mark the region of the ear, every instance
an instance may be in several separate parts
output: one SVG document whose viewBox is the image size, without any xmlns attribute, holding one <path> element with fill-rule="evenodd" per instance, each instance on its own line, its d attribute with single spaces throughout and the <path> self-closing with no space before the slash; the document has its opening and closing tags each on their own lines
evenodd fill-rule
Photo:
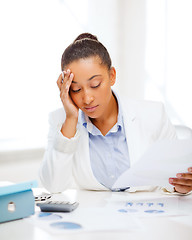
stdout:
<svg viewBox="0 0 192 240">
<path fill-rule="evenodd" d="M 116 71 L 114 67 L 111 67 L 110 71 L 109 69 L 110 79 L 110 83 L 112 87 L 115 83 L 116 81 Z"/>
</svg>

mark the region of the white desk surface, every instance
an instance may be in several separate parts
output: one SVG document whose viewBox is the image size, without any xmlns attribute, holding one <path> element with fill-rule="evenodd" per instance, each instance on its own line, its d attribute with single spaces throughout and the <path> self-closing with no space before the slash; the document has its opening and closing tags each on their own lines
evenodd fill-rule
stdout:
<svg viewBox="0 0 192 240">
<path fill-rule="evenodd" d="M 31 224 L 28 218 L 9 222 L 0 224 L 0 240 L 50 240 L 54 239 L 81 240 L 108 240 L 106 239 L 115 240 L 122 240 L 126 239 L 135 240 L 173 240 L 182 240 L 180 239 L 191 240 L 192 238 L 192 194 L 187 196 L 177 196 L 181 204 L 178 206 L 188 212 L 188 216 L 172 217 L 154 217 L 146 218 L 144 217 L 139 219 L 143 226 L 143 230 L 123 231 L 86 232 L 78 233 L 55 235 L 49 233 L 33 224 Z M 107 192 L 85 191 L 68 190 L 64 194 L 67 198 L 71 199 L 75 199 L 80 203 L 79 208 L 84 207 L 105 207 L 106 203 L 106 199 L 110 199 L 111 197 L 124 195 L 129 199 L 130 194 L 134 194 L 140 197 L 146 196 L 146 198 L 156 196 L 162 197 L 163 195 L 158 192 L 146 193 L 148 192 L 129 193 L 123 192 L 119 193 Z"/>
</svg>

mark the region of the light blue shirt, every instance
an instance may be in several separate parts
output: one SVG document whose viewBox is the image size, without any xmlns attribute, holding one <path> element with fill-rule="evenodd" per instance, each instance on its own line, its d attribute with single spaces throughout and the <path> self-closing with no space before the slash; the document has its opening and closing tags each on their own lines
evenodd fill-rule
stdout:
<svg viewBox="0 0 192 240">
<path fill-rule="evenodd" d="M 111 189 L 113 185 L 119 176 L 126 170 L 130 167 L 129 155 L 128 151 L 128 147 L 126 139 L 125 131 L 121 106 L 117 95 L 115 94 L 118 104 L 118 118 L 117 122 L 107 134 L 103 136 L 99 129 L 94 125 L 92 123 L 88 117 L 82 112 L 81 117 L 83 126 L 86 128 L 89 134 L 89 144 L 90 158 L 92 170 L 96 178 L 101 184 L 110 189 Z"/>
</svg>

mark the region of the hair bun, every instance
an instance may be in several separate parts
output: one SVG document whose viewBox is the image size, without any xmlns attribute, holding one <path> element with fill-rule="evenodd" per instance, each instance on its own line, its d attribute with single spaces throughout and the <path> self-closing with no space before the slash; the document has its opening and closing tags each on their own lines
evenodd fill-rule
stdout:
<svg viewBox="0 0 192 240">
<path fill-rule="evenodd" d="M 74 41 L 75 42 L 79 40 L 85 39 L 89 39 L 93 40 L 98 41 L 98 40 L 96 36 L 89 33 L 83 33 L 79 35 Z"/>
</svg>

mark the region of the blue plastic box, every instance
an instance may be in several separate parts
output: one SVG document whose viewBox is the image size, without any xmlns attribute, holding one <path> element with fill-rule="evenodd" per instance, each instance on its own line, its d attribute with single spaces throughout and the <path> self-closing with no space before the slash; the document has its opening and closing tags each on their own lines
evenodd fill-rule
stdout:
<svg viewBox="0 0 192 240">
<path fill-rule="evenodd" d="M 0 187 L 0 223 L 18 219 L 30 216 L 30 215 L 34 214 L 35 205 L 35 201 L 33 193 L 31 189 L 33 187 L 37 187 L 37 183 L 36 181 L 32 181 L 30 182 L 26 182 Z"/>
</svg>

